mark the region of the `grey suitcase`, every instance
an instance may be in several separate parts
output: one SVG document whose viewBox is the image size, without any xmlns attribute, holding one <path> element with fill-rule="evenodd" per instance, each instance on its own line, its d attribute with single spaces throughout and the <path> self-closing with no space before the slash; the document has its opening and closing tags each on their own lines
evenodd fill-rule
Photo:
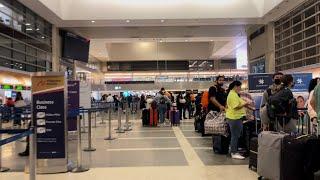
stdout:
<svg viewBox="0 0 320 180">
<path fill-rule="evenodd" d="M 281 176 L 281 150 L 282 142 L 285 136 L 288 136 L 288 134 L 274 132 L 268 131 L 262 131 L 258 136 L 258 162 L 257 173 L 261 176 L 267 179 L 276 180 L 280 180 Z"/>
</svg>

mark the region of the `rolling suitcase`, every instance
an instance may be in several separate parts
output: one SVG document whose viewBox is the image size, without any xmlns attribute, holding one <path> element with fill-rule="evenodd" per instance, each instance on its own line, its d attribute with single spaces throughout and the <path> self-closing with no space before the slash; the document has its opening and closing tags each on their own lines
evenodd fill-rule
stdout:
<svg viewBox="0 0 320 180">
<path fill-rule="evenodd" d="M 258 153 L 258 138 L 256 137 L 254 137 L 250 139 L 250 143 L 249 160 L 249 169 L 256 171 L 257 171 L 257 167 Z"/>
<path fill-rule="evenodd" d="M 171 110 L 170 113 L 169 118 L 170 116 L 171 126 L 177 125 L 180 125 L 180 115 L 178 110 Z"/>
<path fill-rule="evenodd" d="M 142 112 L 142 125 L 144 126 L 148 126 L 150 123 L 150 113 L 149 115 L 150 111 L 149 109 L 143 109 Z"/>
<path fill-rule="evenodd" d="M 230 136 L 226 137 L 221 135 L 212 135 L 213 145 L 213 149 L 214 153 L 221 154 L 228 154 L 229 150 L 229 146 L 231 138 Z"/>
<path fill-rule="evenodd" d="M 278 180 L 298 180 L 305 179 L 306 175 L 303 169 L 304 165 L 305 157 L 305 147 L 306 143 L 311 137 L 306 135 L 298 137 L 297 138 L 288 134 L 267 131 L 263 131 L 263 132 L 259 134 L 258 141 L 258 174 L 262 177 L 267 179 Z"/>
<path fill-rule="evenodd" d="M 155 126 L 155 128 L 158 124 L 158 113 L 157 109 L 150 108 L 150 114 L 149 112 L 150 116 L 150 126 Z"/>
</svg>

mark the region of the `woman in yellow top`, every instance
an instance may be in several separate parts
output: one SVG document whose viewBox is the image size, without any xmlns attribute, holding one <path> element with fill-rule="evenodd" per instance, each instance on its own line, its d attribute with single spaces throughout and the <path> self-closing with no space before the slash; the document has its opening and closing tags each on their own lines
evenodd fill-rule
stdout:
<svg viewBox="0 0 320 180">
<path fill-rule="evenodd" d="M 242 121 L 242 120 L 246 115 L 245 107 L 248 106 L 248 103 L 244 101 L 244 100 L 240 98 L 239 94 L 241 90 L 241 84 L 243 84 L 239 81 L 233 81 L 229 86 L 229 91 L 230 91 L 227 98 L 227 104 L 226 115 L 227 123 L 229 124 L 231 135 L 231 157 L 234 159 L 245 159 L 245 157 L 244 157 L 238 153 L 238 140 L 241 134 L 243 126 Z"/>
</svg>

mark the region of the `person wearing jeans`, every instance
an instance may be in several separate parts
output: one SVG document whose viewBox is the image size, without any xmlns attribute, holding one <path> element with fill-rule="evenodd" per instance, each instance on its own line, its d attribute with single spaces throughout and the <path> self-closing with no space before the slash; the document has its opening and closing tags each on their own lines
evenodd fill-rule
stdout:
<svg viewBox="0 0 320 180">
<path fill-rule="evenodd" d="M 161 89 L 155 98 L 156 103 L 157 102 L 159 117 L 160 125 L 164 123 L 166 115 L 168 103 L 171 107 L 171 100 L 166 96 L 166 92 L 164 88 L 161 88 Z"/>
<path fill-rule="evenodd" d="M 231 149 L 230 154 L 231 152 L 231 157 L 234 159 L 245 159 L 245 157 L 244 157 L 238 153 L 238 141 L 240 137 L 242 130 L 243 125 L 242 122 L 243 116 L 244 118 L 246 114 L 245 107 L 249 105 L 249 104 L 242 99 L 240 98 L 239 94 L 241 90 L 241 84 L 243 84 L 239 81 L 233 81 L 229 86 L 229 93 L 227 99 L 227 104 L 226 115 L 227 123 L 229 124 L 231 135 L 231 144 L 230 142 Z"/>
</svg>

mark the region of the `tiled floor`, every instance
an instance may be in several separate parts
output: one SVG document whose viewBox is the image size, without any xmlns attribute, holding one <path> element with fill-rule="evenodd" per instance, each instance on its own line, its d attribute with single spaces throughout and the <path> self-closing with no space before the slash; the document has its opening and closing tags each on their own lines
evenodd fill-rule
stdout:
<svg viewBox="0 0 320 180">
<path fill-rule="evenodd" d="M 140 120 L 133 121 L 133 130 L 122 134 L 112 133 L 118 139 L 111 141 L 105 141 L 104 139 L 107 135 L 107 129 L 106 124 L 100 124 L 100 118 L 98 118 L 98 127 L 92 129 L 92 144 L 97 150 L 93 152 L 82 152 L 84 166 L 90 167 L 90 171 L 78 174 L 68 173 L 49 175 L 38 175 L 37 178 L 41 180 L 49 180 L 53 179 L 68 180 L 85 180 L 90 178 L 99 179 L 137 180 L 179 179 L 191 180 L 224 179 L 239 179 L 248 180 L 257 178 L 256 174 L 248 169 L 248 161 L 233 160 L 225 155 L 218 155 L 213 153 L 212 148 L 212 141 L 211 137 L 202 137 L 198 134 L 194 132 L 193 121 L 189 120 L 183 121 L 180 127 L 167 127 L 155 128 L 141 127 Z M 23 173 L 24 165 L 27 158 L 21 158 L 16 154 L 24 149 L 25 143 L 21 142 L 15 142 L 2 147 L 2 161 L 4 166 L 11 168 L 11 171 L 6 173 L 0 173 L 0 180 L 17 180 L 28 179 L 27 175 Z M 76 140 L 70 140 L 68 144 L 70 164 L 74 165 L 76 161 Z M 82 146 L 86 148 L 88 141 L 87 133 L 82 133 Z M 113 129 L 117 126 L 117 121 L 112 121 Z"/>
</svg>

